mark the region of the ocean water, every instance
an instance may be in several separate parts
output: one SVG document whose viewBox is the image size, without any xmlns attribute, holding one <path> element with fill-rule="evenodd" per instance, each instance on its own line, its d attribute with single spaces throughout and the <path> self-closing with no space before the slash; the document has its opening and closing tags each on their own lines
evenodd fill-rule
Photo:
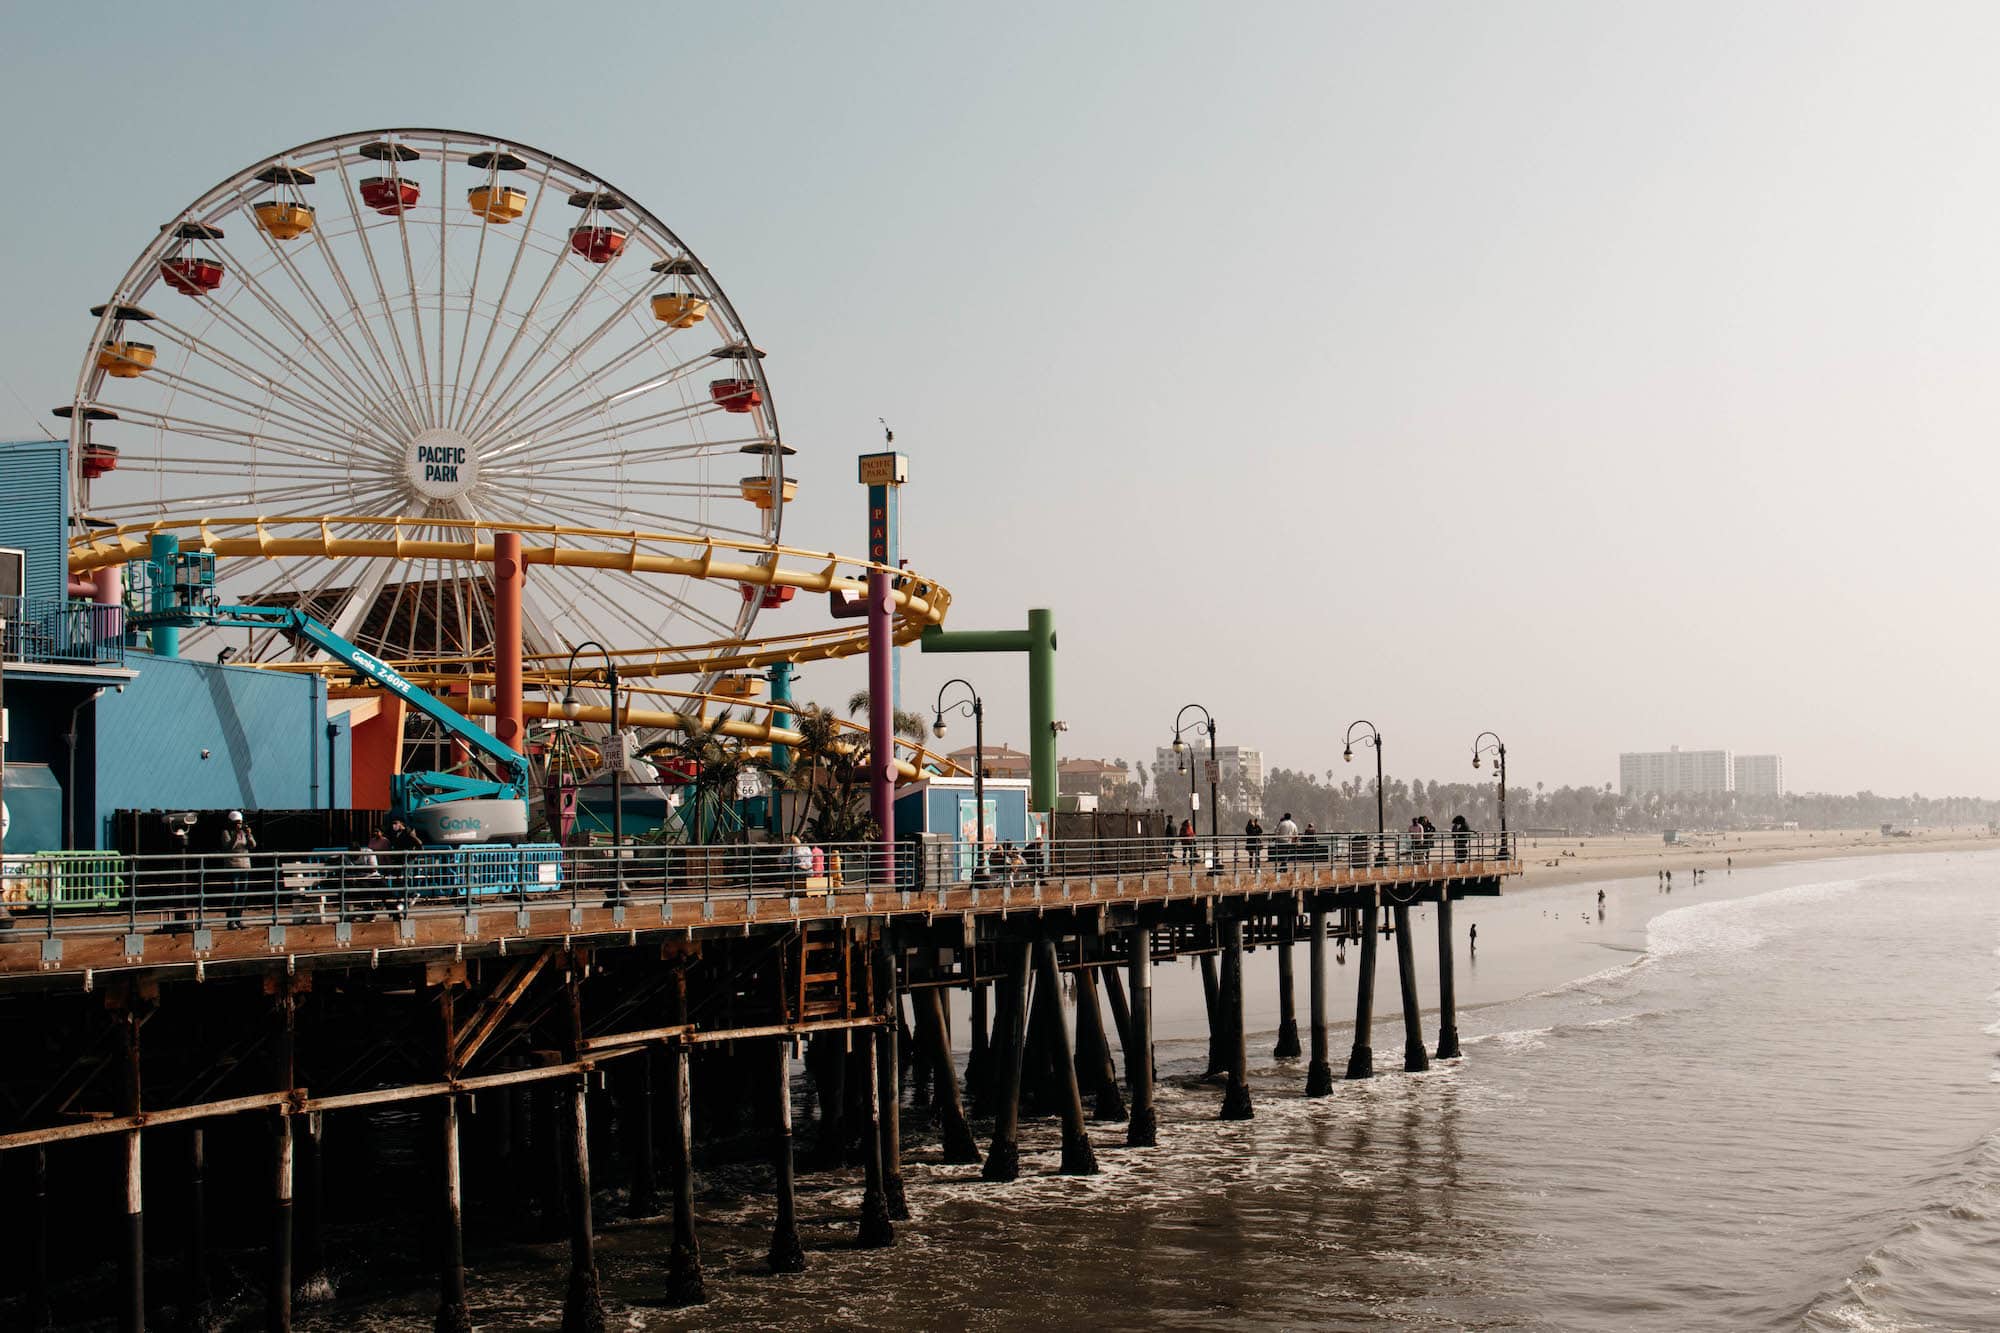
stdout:
<svg viewBox="0 0 2000 1333">
<path fill-rule="evenodd" d="M 800 1178 L 809 1272 L 775 1279 L 762 1271 L 770 1212 L 758 1167 L 705 1172 L 697 1207 L 711 1302 L 687 1312 L 658 1309 L 665 1220 L 604 1225 L 599 1256 L 613 1328 L 1306 1328 L 1874 1330 L 2000 1328 L 2000 855 L 1873 858 L 1711 874 L 1668 895 L 1652 878 L 1609 884 L 1600 917 L 1593 884 L 1529 891 L 1460 907 L 1458 924 L 1480 924 L 1480 954 L 1459 950 L 1463 1060 L 1404 1075 L 1392 953 L 1385 949 L 1375 1042 L 1378 1077 L 1304 1100 L 1302 1063 L 1270 1059 L 1276 993 L 1269 950 L 1250 960 L 1254 1120 L 1217 1123 L 1218 1089 L 1200 1083 L 1199 988 L 1189 968 L 1161 969 L 1161 1146 L 1126 1151 L 1122 1126 L 1095 1126 L 1101 1175 L 1058 1178 L 1054 1121 L 1026 1122 L 1022 1180 L 998 1187 L 938 1162 L 934 1139 L 913 1133 L 905 1169 L 914 1216 L 891 1251 L 850 1248 L 860 1182 L 852 1172 Z M 475 1251 L 470 1282 L 478 1323 L 489 1330 L 558 1326 L 566 1252 L 557 1245 Z M 336 1306 L 301 1312 L 301 1328 L 335 1330 L 428 1328 L 428 1290 L 380 1291 L 361 1279 Z M 1331 968 L 1337 1013 L 1352 1013 L 1352 963 Z M 1433 1000 L 1431 923 L 1421 922 L 1422 995 Z M 1344 1023 L 1333 1035 L 1336 1074 L 1352 1037 Z"/>
</svg>

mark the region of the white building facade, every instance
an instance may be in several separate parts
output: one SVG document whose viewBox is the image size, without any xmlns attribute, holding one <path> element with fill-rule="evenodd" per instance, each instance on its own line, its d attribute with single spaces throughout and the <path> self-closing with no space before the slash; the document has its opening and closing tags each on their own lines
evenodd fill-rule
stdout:
<svg viewBox="0 0 2000 1333">
<path fill-rule="evenodd" d="M 1215 756 L 1218 762 L 1218 789 L 1224 803 L 1261 813 L 1261 800 L 1265 775 L 1261 751 L 1239 746 L 1216 746 Z M 1208 759 L 1208 747 L 1205 732 L 1196 732 L 1188 737 L 1186 755 L 1198 774 L 1202 771 L 1200 765 Z M 1160 747 L 1156 749 L 1155 771 L 1174 775 L 1178 757 L 1172 747 Z M 1205 779 L 1202 795 L 1206 801 Z"/>
<path fill-rule="evenodd" d="M 1740 795 L 1752 797 L 1776 797 L 1785 794 L 1781 757 L 1774 754 L 1736 756 L 1734 761 L 1735 791 Z"/>
<path fill-rule="evenodd" d="M 1713 795 L 1730 793 L 1736 789 L 1736 760 L 1729 750 L 1705 750 L 1685 751 L 1673 746 L 1665 752 L 1626 752 L 1619 755 L 1620 791 L 1625 796 L 1649 794 L 1678 795 Z"/>
</svg>

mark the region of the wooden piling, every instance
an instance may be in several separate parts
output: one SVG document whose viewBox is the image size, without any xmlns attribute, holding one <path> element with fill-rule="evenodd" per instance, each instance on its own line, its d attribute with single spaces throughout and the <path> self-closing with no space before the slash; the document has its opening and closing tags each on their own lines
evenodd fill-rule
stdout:
<svg viewBox="0 0 2000 1333">
<path fill-rule="evenodd" d="M 1007 968 L 1001 981 L 991 1057 L 995 1072 L 994 1131 L 982 1172 L 983 1178 L 990 1181 L 1013 1181 L 1019 1174 L 1018 1134 L 1022 1061 L 1026 1022 L 1032 944 L 1025 941 L 1002 944 L 999 949 Z"/>
<path fill-rule="evenodd" d="M 122 1249 L 122 1277 L 123 1299 L 120 1306 L 120 1327 L 127 1333 L 145 1333 L 145 1268 L 141 1130 L 136 1127 L 121 1135 L 125 1215 L 125 1232 Z M 140 1016 L 133 996 L 127 992 L 117 1016 L 122 1040 L 123 1067 L 121 1113 L 134 1117 L 141 1113 Z"/>
<path fill-rule="evenodd" d="M 791 1038 L 781 1036 L 772 1041 L 774 1112 L 772 1156 L 775 1180 L 776 1206 L 771 1245 L 766 1259 L 772 1273 L 797 1273 L 806 1270 L 806 1261 L 796 1222 L 796 1184 L 794 1154 L 791 1079 Z"/>
<path fill-rule="evenodd" d="M 929 1061 L 935 1076 L 934 1105 L 940 1117 L 943 1143 L 943 1160 L 949 1164 L 979 1164 L 982 1159 L 967 1120 L 950 1048 L 950 1035 L 946 1025 L 943 991 L 936 987 L 926 987 L 911 993 L 919 1040 L 930 1052 Z"/>
<path fill-rule="evenodd" d="M 266 1297 L 266 1324 L 271 1333 L 288 1333 L 291 1327 L 294 1247 L 293 1212 L 294 1159 L 293 1116 L 282 1107 L 274 1114 L 274 1200 L 269 1274 Z M 274 1059 L 279 1090 L 288 1092 L 296 1087 L 295 1043 L 296 1039 L 296 995 L 285 978 L 276 982 Z"/>
<path fill-rule="evenodd" d="M 665 1300 L 676 1307 L 703 1303 L 706 1299 L 699 1246 L 693 1219 L 693 1192 L 690 1045 L 677 1040 L 668 1051 L 668 1167 L 673 1192 L 672 1231 Z M 670 1020 L 677 1025 L 688 1023 L 687 972 L 685 966 L 677 968 L 672 982 Z"/>
<path fill-rule="evenodd" d="M 1429 1061 L 1424 1042 L 1414 966 L 1413 943 L 1409 934 L 1409 906 L 1399 902 L 1393 908 L 1401 1000 L 1405 1033 L 1405 1072 L 1421 1072 L 1428 1069 Z"/>
<path fill-rule="evenodd" d="M 439 1291 L 439 1302 L 434 1321 L 434 1333 L 472 1333 L 466 1284 L 463 1233 L 463 1204 L 459 1098 L 452 1093 L 440 1098 L 439 1123 L 442 1150 Z M 437 985 L 434 996 L 439 1044 L 438 1068 L 447 1083 L 457 1076 L 455 999 L 451 984 Z"/>
<path fill-rule="evenodd" d="M 875 979 L 878 1011 L 890 1020 L 875 1031 L 877 1091 L 885 1205 L 891 1221 L 907 1221 L 910 1217 L 900 1160 L 901 1044 L 901 1009 L 897 979 L 896 953 L 887 930 L 878 940 Z"/>
<path fill-rule="evenodd" d="M 1201 976 L 1208 1029 L 1208 1061 L 1203 1077 L 1210 1079 L 1226 1074 L 1228 1067 L 1226 1032 L 1226 1021 L 1221 1012 L 1215 957 L 1210 953 L 1202 953 L 1198 964 Z"/>
<path fill-rule="evenodd" d="M 1035 941 L 1034 954 L 1038 988 L 1045 988 L 1050 1001 L 1045 1009 L 1045 1032 L 1056 1069 L 1059 1110 L 1062 1126 L 1061 1175 L 1093 1175 L 1099 1169 L 1087 1134 L 1071 1044 L 1068 1020 L 1061 1002 L 1059 973 L 1054 940 L 1046 935 Z"/>
<path fill-rule="evenodd" d="M 1317 906 L 1311 910 L 1309 918 L 1309 1015 L 1311 1052 L 1305 1090 L 1307 1096 L 1315 1097 L 1328 1095 L 1333 1087 L 1329 1059 L 1327 1019 L 1327 983 L 1325 967 L 1327 911 Z"/>
<path fill-rule="evenodd" d="M 186 1211 L 185 1293 L 181 1317 L 182 1333 L 210 1333 L 217 1325 L 208 1255 L 205 1162 L 205 1131 L 201 1123 L 190 1124 L 188 1162 L 190 1167 Z M 42 1150 L 35 1149 L 38 1159 Z"/>
<path fill-rule="evenodd" d="M 626 1215 L 631 1218 L 649 1218 L 659 1213 L 655 1142 L 653 1080 L 654 1051 L 647 1049 L 623 1064 L 625 1096 L 621 1110 L 630 1181 L 626 1203 Z"/>
<path fill-rule="evenodd" d="M 1439 1034 L 1435 1055 L 1439 1060 L 1457 1058 L 1462 1055 L 1456 1022 L 1454 969 L 1455 965 L 1452 926 L 1452 904 L 1449 885 L 1441 887 L 1438 905 L 1438 956 L 1440 1005 Z"/>
<path fill-rule="evenodd" d="M 1093 1098 L 1092 1120 L 1099 1122 L 1117 1122 L 1127 1119 L 1126 1108 L 1112 1061 L 1099 1005 L 1096 968 L 1079 968 L 1073 975 L 1076 986 L 1076 1042 L 1075 1071 L 1081 1087 L 1088 1090 Z"/>
<path fill-rule="evenodd" d="M 604 1333 L 605 1325 L 598 1272 L 595 1265 L 590 1163 L 587 1073 L 580 1071 L 565 1081 L 564 1104 L 558 1115 L 567 1175 L 567 1199 L 571 1258 L 562 1325 L 563 1333 Z M 571 1064 L 580 1058 L 583 1048 L 581 1005 L 582 957 L 572 953 L 566 961 L 564 984 L 563 1058 Z"/>
<path fill-rule="evenodd" d="M 1153 1091 L 1152 1038 L 1152 987 L 1151 928 L 1145 925 L 1134 925 L 1129 933 L 1131 985 L 1129 1025 L 1121 1039 L 1131 1100 L 1126 1139 L 1127 1147 L 1151 1147 L 1157 1144 L 1157 1119 Z"/>
<path fill-rule="evenodd" d="M 1370 899 L 1361 909 L 1354 1041 L 1345 1077 L 1349 1079 L 1372 1078 L 1372 1012 L 1375 984 L 1378 907 L 1374 898 L 1375 890 L 1370 890 Z"/>
<path fill-rule="evenodd" d="M 1131 1042 L 1131 1019 L 1123 983 L 1116 968 L 1106 968 L 1102 970 L 1105 995 L 1112 1017 L 1114 1028 L 1122 1050 Z"/>
<path fill-rule="evenodd" d="M 881 1110 L 878 1097 L 879 1088 L 877 1068 L 878 1040 L 864 1029 L 859 1045 L 863 1071 L 860 1079 L 866 1092 L 862 1096 L 864 1188 L 855 1243 L 858 1248 L 879 1248 L 893 1245 L 895 1238 L 893 1222 L 889 1215 L 884 1183 L 883 1141 L 880 1129 Z"/>
<path fill-rule="evenodd" d="M 1250 1119 L 1254 1114 L 1247 1082 L 1247 1052 L 1243 1005 L 1243 925 L 1240 918 L 1232 917 L 1222 923 L 1223 953 L 1220 1002 L 1226 1042 L 1225 1053 L 1228 1063 L 1225 1090 L 1218 1118 L 1226 1120 Z"/>
<path fill-rule="evenodd" d="M 1280 928 L 1280 939 L 1277 945 L 1279 990 L 1279 1027 L 1272 1057 L 1279 1059 L 1297 1058 L 1301 1053 L 1298 1029 L 1295 1015 L 1294 940 L 1296 905 L 1288 902 L 1284 908 Z"/>
<path fill-rule="evenodd" d="M 991 983 L 983 979 L 974 981 L 970 988 L 970 1014 L 969 1053 L 965 1076 L 965 1084 L 975 1113 L 984 1114 L 990 1110 L 995 1086 L 989 1036 L 989 994 Z"/>
</svg>

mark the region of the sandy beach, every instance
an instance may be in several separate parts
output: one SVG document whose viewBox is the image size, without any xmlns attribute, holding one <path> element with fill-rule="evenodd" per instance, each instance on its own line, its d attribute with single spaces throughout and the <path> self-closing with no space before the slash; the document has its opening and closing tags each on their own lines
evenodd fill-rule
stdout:
<svg viewBox="0 0 2000 1333">
<path fill-rule="evenodd" d="M 2000 848 L 2000 836 L 1981 826 L 1911 830 L 1907 835 L 1884 836 L 1877 830 L 1793 830 L 1749 832 L 1683 833 L 1679 843 L 1668 845 L 1660 834 L 1571 837 L 1524 837 L 1520 843 L 1524 875 L 1507 888 L 1530 889 L 1571 883 L 1613 880 L 1671 870 L 1678 876 L 1695 868 L 1719 872 L 1732 862 L 1737 869 L 1836 857 Z"/>
</svg>

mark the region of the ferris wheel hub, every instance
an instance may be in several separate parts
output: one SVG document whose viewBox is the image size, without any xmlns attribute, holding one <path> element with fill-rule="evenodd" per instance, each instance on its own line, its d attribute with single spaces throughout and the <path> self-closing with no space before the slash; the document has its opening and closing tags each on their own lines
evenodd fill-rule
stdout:
<svg viewBox="0 0 2000 1333">
<path fill-rule="evenodd" d="M 448 501 L 463 497 L 475 487 L 479 472 L 479 449 L 470 438 L 455 429 L 436 427 L 421 431 L 410 440 L 405 449 L 405 476 L 413 493 L 427 501 Z"/>
</svg>

